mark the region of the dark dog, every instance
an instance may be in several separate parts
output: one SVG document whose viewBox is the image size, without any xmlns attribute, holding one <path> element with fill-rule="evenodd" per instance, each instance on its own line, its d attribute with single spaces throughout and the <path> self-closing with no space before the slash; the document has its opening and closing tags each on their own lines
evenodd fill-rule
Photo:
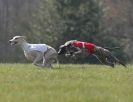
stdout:
<svg viewBox="0 0 133 102">
<path fill-rule="evenodd" d="M 58 55 L 73 56 L 74 56 L 79 53 L 82 53 L 82 50 L 80 49 L 87 49 L 89 54 L 91 54 L 95 56 L 101 63 L 108 65 L 112 67 L 114 67 L 115 64 L 118 63 L 124 66 L 125 67 L 126 67 L 125 63 L 124 63 L 114 56 L 108 49 L 117 49 L 115 48 L 110 48 L 106 49 L 95 45 L 95 44 L 78 41 L 74 40 L 73 41 L 69 41 L 65 43 L 66 44 L 60 46 L 58 53 Z"/>
</svg>

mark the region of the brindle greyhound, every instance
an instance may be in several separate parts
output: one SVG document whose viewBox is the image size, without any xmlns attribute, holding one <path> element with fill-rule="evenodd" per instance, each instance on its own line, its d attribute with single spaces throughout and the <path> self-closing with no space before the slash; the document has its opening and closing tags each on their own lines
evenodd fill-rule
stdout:
<svg viewBox="0 0 133 102">
<path fill-rule="evenodd" d="M 95 44 L 86 42 L 79 41 L 75 40 L 70 40 L 72 41 L 67 41 L 65 44 L 60 46 L 58 53 L 58 55 L 63 55 L 63 54 L 67 56 L 74 56 L 79 53 L 82 53 L 82 49 L 87 49 L 88 53 L 93 55 L 102 63 L 108 65 L 112 67 L 114 67 L 115 64 L 118 63 L 124 66 L 125 68 L 126 66 L 127 65 L 113 55 L 109 50 L 102 47 L 96 46 Z M 109 49 L 111 49 L 110 47 Z"/>
</svg>

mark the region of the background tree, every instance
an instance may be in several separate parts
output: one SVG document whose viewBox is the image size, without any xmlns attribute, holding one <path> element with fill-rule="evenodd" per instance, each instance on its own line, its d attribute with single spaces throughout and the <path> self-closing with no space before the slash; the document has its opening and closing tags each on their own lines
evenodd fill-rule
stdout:
<svg viewBox="0 0 133 102">
<path fill-rule="evenodd" d="M 58 9 L 58 11 L 64 22 L 65 29 L 63 33 L 62 32 L 62 37 L 61 41 L 65 42 L 65 41 L 74 39 L 81 40 L 89 42 L 93 42 L 100 46 L 107 47 L 111 47 L 120 46 L 120 44 L 110 35 L 106 32 L 105 31 L 103 23 L 103 13 L 105 13 L 101 10 L 103 9 L 100 5 L 101 1 L 95 0 L 77 0 L 76 2 L 73 0 L 67 0 L 61 1 L 63 0 L 58 0 L 59 4 Z M 73 62 L 83 63 L 83 62 L 85 63 L 89 61 L 91 63 L 95 62 L 96 64 L 97 60 L 93 57 L 92 56 L 88 57 L 86 54 L 83 56 L 77 57 L 77 59 L 73 60 L 73 57 L 72 60 L 69 60 L 70 62 L 75 61 Z M 117 53 L 115 53 L 119 58 L 120 56 L 123 60 L 128 56 L 124 56 L 125 54 L 122 50 L 121 52 L 122 47 L 121 49 L 116 51 Z M 65 61 L 68 62 L 68 59 Z M 116 54 L 119 53 L 118 52 L 122 54 Z"/>
<path fill-rule="evenodd" d="M 126 61 L 129 57 L 131 61 L 133 56 L 132 51 L 132 41 L 131 43 L 132 37 L 132 15 L 133 9 L 132 11 L 133 4 L 131 0 L 124 1 L 118 0 L 80 0 L 66 0 L 0 0 L 0 49 L 1 47 L 0 54 L 1 52 L 0 61 L 3 62 L 25 62 L 22 50 L 14 47 L 10 47 L 8 40 L 12 37 L 16 35 L 26 35 L 29 42 L 38 43 L 46 43 L 54 47 L 58 50 L 59 45 L 63 43 L 68 40 L 76 39 L 95 43 L 100 46 L 107 47 L 121 46 L 121 49 L 115 51 L 117 56 L 122 58 Z M 70 60 L 70 62 L 86 63 L 91 62 L 96 63 L 96 60 L 85 55 L 75 59 Z M 63 63 L 68 62 L 66 58 L 60 58 Z"/>
</svg>

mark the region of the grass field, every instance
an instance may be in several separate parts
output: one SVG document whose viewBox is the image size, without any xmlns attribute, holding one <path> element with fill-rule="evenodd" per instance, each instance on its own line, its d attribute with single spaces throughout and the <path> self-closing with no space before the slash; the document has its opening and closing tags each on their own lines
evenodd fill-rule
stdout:
<svg viewBox="0 0 133 102">
<path fill-rule="evenodd" d="M 128 68 L 124 68 L 120 66 L 118 66 L 114 69 L 107 66 L 97 65 L 61 65 L 60 68 L 56 67 L 55 69 L 39 69 L 36 67 L 30 64 L 0 64 L 0 102 L 133 102 L 133 66 L 129 65 Z"/>
</svg>

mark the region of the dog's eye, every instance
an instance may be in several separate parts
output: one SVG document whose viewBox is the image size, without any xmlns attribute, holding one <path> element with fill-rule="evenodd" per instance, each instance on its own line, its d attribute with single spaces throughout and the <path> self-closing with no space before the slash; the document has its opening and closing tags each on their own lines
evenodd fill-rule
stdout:
<svg viewBox="0 0 133 102">
<path fill-rule="evenodd" d="M 16 41 L 18 38 L 15 38 Z"/>
</svg>

